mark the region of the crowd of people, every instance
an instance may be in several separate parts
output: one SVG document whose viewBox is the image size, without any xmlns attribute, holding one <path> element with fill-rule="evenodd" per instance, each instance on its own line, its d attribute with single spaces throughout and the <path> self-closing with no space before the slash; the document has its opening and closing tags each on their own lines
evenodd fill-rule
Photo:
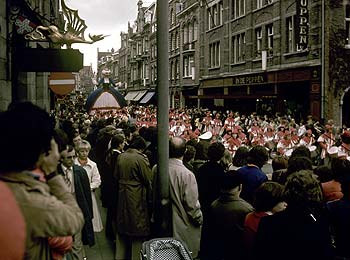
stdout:
<svg viewBox="0 0 350 260">
<path fill-rule="evenodd" d="M 70 101 L 49 114 L 29 102 L 12 104 L 7 111 L 0 113 L 0 187 L 1 197 L 7 200 L 0 205 L 1 230 L 0 245 L 14 250 L 0 250 L 0 259 L 90 259 L 83 247 L 95 245 L 95 233 L 104 231 L 107 238 L 115 246 L 115 259 L 140 259 L 142 244 L 149 239 L 161 236 L 174 237 L 182 241 L 191 252 L 193 259 L 208 260 L 251 259 L 350 259 L 350 250 L 346 249 L 350 241 L 350 131 L 346 126 L 336 127 L 331 119 L 322 125 L 310 116 L 300 123 L 290 117 L 277 114 L 273 117 L 254 114 L 248 115 L 232 111 L 211 111 L 207 109 L 169 109 L 169 201 L 168 216 L 164 219 L 165 210 L 159 208 L 159 174 L 157 164 L 157 109 L 153 106 L 131 106 L 111 111 L 95 111 L 89 114 L 80 109 L 74 111 L 74 102 Z M 107 212 L 106 219 L 102 219 L 99 210 L 99 199 Z M 272 173 L 264 172 L 263 167 L 270 162 Z M 11 218 L 16 220 L 12 228 L 5 220 Z"/>
</svg>

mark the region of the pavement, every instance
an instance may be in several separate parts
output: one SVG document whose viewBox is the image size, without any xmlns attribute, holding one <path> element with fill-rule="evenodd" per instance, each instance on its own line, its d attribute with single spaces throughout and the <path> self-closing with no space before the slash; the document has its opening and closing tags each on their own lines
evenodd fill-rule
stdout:
<svg viewBox="0 0 350 260">
<path fill-rule="evenodd" d="M 87 259 L 90 260 L 114 260 L 115 244 L 106 239 L 105 233 L 104 229 L 100 232 L 95 234 L 95 241 L 96 241 L 95 245 L 91 247 L 85 246 L 85 250 Z M 96 197 L 99 208 L 104 228 L 105 226 L 106 216 L 106 208 L 103 208 L 101 204 L 99 189 L 96 192 Z"/>
</svg>

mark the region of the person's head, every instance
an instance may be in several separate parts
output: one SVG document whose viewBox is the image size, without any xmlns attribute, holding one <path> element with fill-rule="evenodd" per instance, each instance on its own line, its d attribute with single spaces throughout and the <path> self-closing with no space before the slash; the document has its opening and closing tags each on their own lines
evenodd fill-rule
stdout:
<svg viewBox="0 0 350 260">
<path fill-rule="evenodd" d="M 288 160 L 287 175 L 288 175 L 301 170 L 311 170 L 313 169 L 312 165 L 312 161 L 307 157 L 293 157 Z"/>
<path fill-rule="evenodd" d="M 347 172 L 347 168 L 349 167 L 350 163 L 350 161 L 340 158 L 333 158 L 331 162 L 331 169 L 333 173 L 334 178 L 336 181 L 340 181 L 342 179 L 348 177 L 346 176 L 350 176 L 350 172 Z"/>
<path fill-rule="evenodd" d="M 273 171 L 281 170 L 283 169 L 287 169 L 288 165 L 288 158 L 284 156 L 277 156 L 272 159 L 272 167 Z"/>
<path fill-rule="evenodd" d="M 111 147 L 112 149 L 116 149 L 120 151 L 122 151 L 124 149 L 126 140 L 124 134 L 117 134 L 113 136 L 111 140 Z"/>
<path fill-rule="evenodd" d="M 188 141 L 186 145 L 186 150 L 184 154 L 183 159 L 184 162 L 188 162 L 194 159 L 196 152 L 196 150 L 194 146 L 188 144 Z"/>
<path fill-rule="evenodd" d="M 332 170 L 329 166 L 325 165 L 320 165 L 313 170 L 314 174 L 318 176 L 320 182 L 322 183 L 327 182 L 333 180 L 333 175 Z"/>
<path fill-rule="evenodd" d="M 287 179 L 284 190 L 283 195 L 284 200 L 288 203 L 288 207 L 301 208 L 309 207 L 314 205 L 320 203 L 323 199 L 322 189 L 319 181 L 317 175 L 313 174 L 312 170 L 301 170 L 290 175 Z"/>
<path fill-rule="evenodd" d="M 55 151 L 58 155 L 57 144 L 53 139 L 54 133 L 54 123 L 47 112 L 39 107 L 29 102 L 24 102 L 22 103 L 12 104 L 7 111 L 0 113 L 0 172 L 18 172 L 26 170 L 31 170 L 35 169 L 40 156 L 43 155 L 48 155 L 52 150 L 52 141 L 54 142 L 56 151 Z"/>
<path fill-rule="evenodd" d="M 76 153 L 73 146 L 69 145 L 68 145 L 67 149 L 61 152 L 61 162 L 64 167 L 69 168 L 73 166 L 75 157 L 76 157 Z"/>
<path fill-rule="evenodd" d="M 217 142 L 210 144 L 210 146 L 208 148 L 208 157 L 210 161 L 218 162 L 224 156 L 225 148 L 223 144 L 219 142 Z"/>
<path fill-rule="evenodd" d="M 131 141 L 131 143 L 129 147 L 130 148 L 136 149 L 142 152 L 147 148 L 147 144 L 144 138 L 140 136 L 135 136 Z"/>
<path fill-rule="evenodd" d="M 237 171 L 233 170 L 231 170 L 227 172 L 227 173 L 220 177 L 220 187 L 223 192 L 240 192 L 241 188 L 242 180 L 237 173 Z"/>
<path fill-rule="evenodd" d="M 75 147 L 77 154 L 79 158 L 79 159 L 86 160 L 88 157 L 89 153 L 91 149 L 91 146 L 89 142 L 85 140 L 81 140 Z"/>
<path fill-rule="evenodd" d="M 209 143 L 205 141 L 200 141 L 196 144 L 195 148 L 196 148 L 195 160 L 207 160 L 208 158 L 208 151 Z"/>
<path fill-rule="evenodd" d="M 259 145 L 252 147 L 248 154 L 247 164 L 253 164 L 259 167 L 260 168 L 262 168 L 264 164 L 268 161 L 268 153 L 267 149 L 263 146 Z"/>
<path fill-rule="evenodd" d="M 247 158 L 249 153 L 249 149 L 245 146 L 240 146 L 235 153 L 235 154 L 232 159 L 232 164 L 237 167 L 239 167 L 243 166 L 247 164 Z"/>
<path fill-rule="evenodd" d="M 232 156 L 229 150 L 227 149 L 225 149 L 223 157 L 220 160 L 220 164 L 224 169 L 228 169 L 232 163 Z"/>
<path fill-rule="evenodd" d="M 79 135 L 81 134 L 78 134 L 72 138 L 72 142 L 74 147 L 77 147 L 82 140 L 81 136 Z"/>
<path fill-rule="evenodd" d="M 293 150 L 293 151 L 291 155 L 291 158 L 296 157 L 304 157 L 311 158 L 311 153 L 310 151 L 306 146 L 302 145 L 297 147 Z"/>
<path fill-rule="evenodd" d="M 350 131 L 347 130 L 345 131 L 341 134 L 341 138 L 342 142 L 346 144 L 350 144 Z"/>
<path fill-rule="evenodd" d="M 186 140 L 180 137 L 173 137 L 169 139 L 169 157 L 172 158 L 178 158 L 178 159 L 183 157 L 186 150 Z"/>
<path fill-rule="evenodd" d="M 283 198 L 282 197 L 284 186 L 276 182 L 271 181 L 267 181 L 262 184 L 255 190 L 253 204 L 254 207 L 257 212 L 265 212 L 270 211 L 273 213 L 283 210 L 285 206 L 283 202 Z"/>
</svg>

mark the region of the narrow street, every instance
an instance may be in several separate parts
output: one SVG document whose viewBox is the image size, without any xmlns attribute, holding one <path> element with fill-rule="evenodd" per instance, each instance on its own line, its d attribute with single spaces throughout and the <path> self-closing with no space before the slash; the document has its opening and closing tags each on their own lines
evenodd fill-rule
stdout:
<svg viewBox="0 0 350 260">
<path fill-rule="evenodd" d="M 89 248 L 88 246 L 85 246 L 86 255 L 88 260 L 113 260 L 114 258 L 114 244 L 107 240 L 105 234 L 105 230 L 101 231 L 103 232 L 95 233 L 95 237 L 96 243 L 93 247 Z M 101 204 L 100 195 L 100 191 L 99 188 L 96 192 L 96 198 L 99 205 L 100 212 L 104 227 L 105 227 L 106 215 L 106 208 L 103 208 Z"/>
</svg>

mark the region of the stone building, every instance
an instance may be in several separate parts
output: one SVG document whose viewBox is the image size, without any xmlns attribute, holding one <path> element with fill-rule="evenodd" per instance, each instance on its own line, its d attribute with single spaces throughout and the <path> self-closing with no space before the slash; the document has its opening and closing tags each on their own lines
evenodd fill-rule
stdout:
<svg viewBox="0 0 350 260">
<path fill-rule="evenodd" d="M 348 52 L 350 45 L 350 0 L 199 0 L 169 0 L 169 99 L 171 107 L 206 107 L 217 110 L 231 110 L 248 113 L 256 111 L 260 114 L 289 114 L 297 119 L 304 119 L 308 114 L 319 120 L 332 119 L 338 124 L 350 125 L 350 103 L 349 84 L 350 56 Z M 122 33 L 122 46 L 120 50 L 120 66 L 119 76 L 125 84 L 132 100 L 138 101 L 137 92 L 156 89 L 156 3 L 144 8 L 139 0 L 137 18 L 134 25 L 129 24 L 127 33 Z"/>
</svg>

